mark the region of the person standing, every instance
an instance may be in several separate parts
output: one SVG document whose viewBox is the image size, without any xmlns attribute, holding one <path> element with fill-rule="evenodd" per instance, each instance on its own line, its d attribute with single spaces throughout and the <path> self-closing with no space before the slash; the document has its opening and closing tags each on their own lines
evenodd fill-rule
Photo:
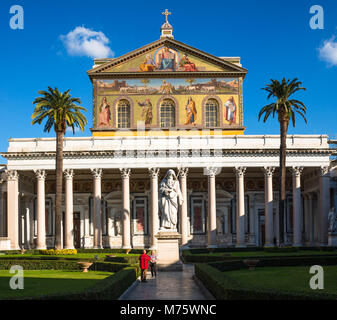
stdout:
<svg viewBox="0 0 337 320">
<path fill-rule="evenodd" d="M 139 257 L 141 272 L 141 282 L 147 282 L 146 277 L 147 270 L 148 268 L 148 264 L 150 260 L 150 257 L 146 254 L 146 250 L 143 250 L 143 254 Z"/>
<path fill-rule="evenodd" d="M 155 251 L 153 251 L 155 250 L 151 251 L 150 260 L 151 258 L 150 263 L 151 275 L 152 277 L 156 277 L 157 273 L 156 266 L 157 260 L 157 256 Z"/>
</svg>

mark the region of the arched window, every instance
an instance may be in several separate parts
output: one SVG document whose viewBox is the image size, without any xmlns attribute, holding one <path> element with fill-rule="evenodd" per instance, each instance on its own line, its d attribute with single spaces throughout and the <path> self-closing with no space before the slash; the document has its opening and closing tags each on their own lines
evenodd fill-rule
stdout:
<svg viewBox="0 0 337 320">
<path fill-rule="evenodd" d="M 126 100 L 120 100 L 118 103 L 118 117 L 117 115 L 118 123 L 118 128 L 129 128 L 130 126 L 130 105 L 128 101 Z"/>
<path fill-rule="evenodd" d="M 175 105 L 173 101 L 169 99 L 166 99 L 162 101 L 160 109 L 160 126 L 163 127 L 174 127 L 175 125 Z"/>
<path fill-rule="evenodd" d="M 205 126 L 208 127 L 218 127 L 219 125 L 219 107 L 218 102 L 214 99 L 210 99 L 206 102 L 205 109 Z"/>
</svg>

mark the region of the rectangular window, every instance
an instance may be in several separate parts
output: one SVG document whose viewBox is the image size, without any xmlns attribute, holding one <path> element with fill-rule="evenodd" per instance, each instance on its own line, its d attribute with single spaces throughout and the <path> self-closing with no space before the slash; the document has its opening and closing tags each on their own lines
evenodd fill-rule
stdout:
<svg viewBox="0 0 337 320">
<path fill-rule="evenodd" d="M 147 197 L 144 197 L 136 196 L 133 201 L 133 211 L 132 209 L 133 215 L 132 220 L 133 230 L 133 234 L 136 235 L 147 235 L 148 233 L 148 218 L 147 201 Z"/>
<path fill-rule="evenodd" d="M 206 204 L 205 200 L 203 200 L 202 196 L 191 196 L 190 201 L 190 233 L 193 235 L 201 234 L 205 234 L 206 230 Z"/>
</svg>

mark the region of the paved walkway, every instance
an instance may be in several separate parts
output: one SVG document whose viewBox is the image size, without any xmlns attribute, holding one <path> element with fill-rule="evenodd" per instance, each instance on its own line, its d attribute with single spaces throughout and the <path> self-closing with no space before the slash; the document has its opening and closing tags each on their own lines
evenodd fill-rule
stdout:
<svg viewBox="0 0 337 320">
<path fill-rule="evenodd" d="M 157 278 L 151 278 L 151 273 L 147 272 L 147 283 L 139 283 L 131 293 L 126 298 L 126 300 L 206 300 L 206 298 L 195 282 L 192 277 L 194 273 L 194 265 L 188 265 L 184 264 L 184 268 L 182 272 L 157 272 Z"/>
</svg>

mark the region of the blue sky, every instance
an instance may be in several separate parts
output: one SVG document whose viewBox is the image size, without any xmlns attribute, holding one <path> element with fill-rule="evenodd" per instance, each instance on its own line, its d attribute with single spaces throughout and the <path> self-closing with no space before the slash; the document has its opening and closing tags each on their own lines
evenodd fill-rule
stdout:
<svg viewBox="0 0 337 320">
<path fill-rule="evenodd" d="M 271 120 L 264 124 L 256 119 L 260 108 L 267 103 L 265 94 L 261 89 L 272 78 L 277 79 L 298 77 L 308 90 L 296 96 L 308 106 L 308 126 L 299 117 L 296 128 L 289 127 L 289 134 L 328 134 L 333 137 L 337 137 L 337 88 L 336 84 L 337 68 L 337 40 L 333 38 L 337 33 L 337 2 L 333 0 L 329 1 L 288 0 L 278 1 L 263 0 L 221 1 L 121 1 L 101 0 L 89 1 L 1 0 L 0 7 L 0 32 L 2 44 L 0 52 L 0 59 L 2 63 L 0 85 L 0 104 L 2 112 L 2 119 L 0 129 L 0 151 L 6 151 L 8 147 L 8 138 L 53 136 L 55 133 L 45 134 L 42 126 L 31 126 L 32 102 L 37 95 L 37 91 L 55 85 L 61 90 L 71 89 L 72 96 L 81 97 L 82 103 L 88 110 L 87 116 L 89 123 L 84 133 L 76 133 L 76 135 L 91 136 L 90 129 L 92 122 L 92 86 L 86 73 L 93 65 L 92 57 L 97 51 L 109 55 L 119 56 L 158 39 L 160 35 L 160 27 L 164 21 L 164 17 L 161 13 L 166 8 L 173 13 L 168 19 L 174 28 L 175 39 L 217 56 L 240 56 L 244 67 L 249 70 L 244 84 L 244 124 L 247 128 L 245 134 L 279 134 L 278 120 Z M 66 47 L 66 36 L 77 27 L 82 27 L 90 30 L 100 37 L 98 47 L 77 49 Z M 12 30 L 9 25 L 10 16 L 9 10 L 12 5 L 21 5 L 24 10 L 24 30 Z M 312 16 L 309 12 L 310 6 L 318 4 L 324 8 L 324 30 L 312 30 L 309 25 L 309 21 Z M 319 48 L 325 47 L 326 59 L 321 59 Z"/>
</svg>

